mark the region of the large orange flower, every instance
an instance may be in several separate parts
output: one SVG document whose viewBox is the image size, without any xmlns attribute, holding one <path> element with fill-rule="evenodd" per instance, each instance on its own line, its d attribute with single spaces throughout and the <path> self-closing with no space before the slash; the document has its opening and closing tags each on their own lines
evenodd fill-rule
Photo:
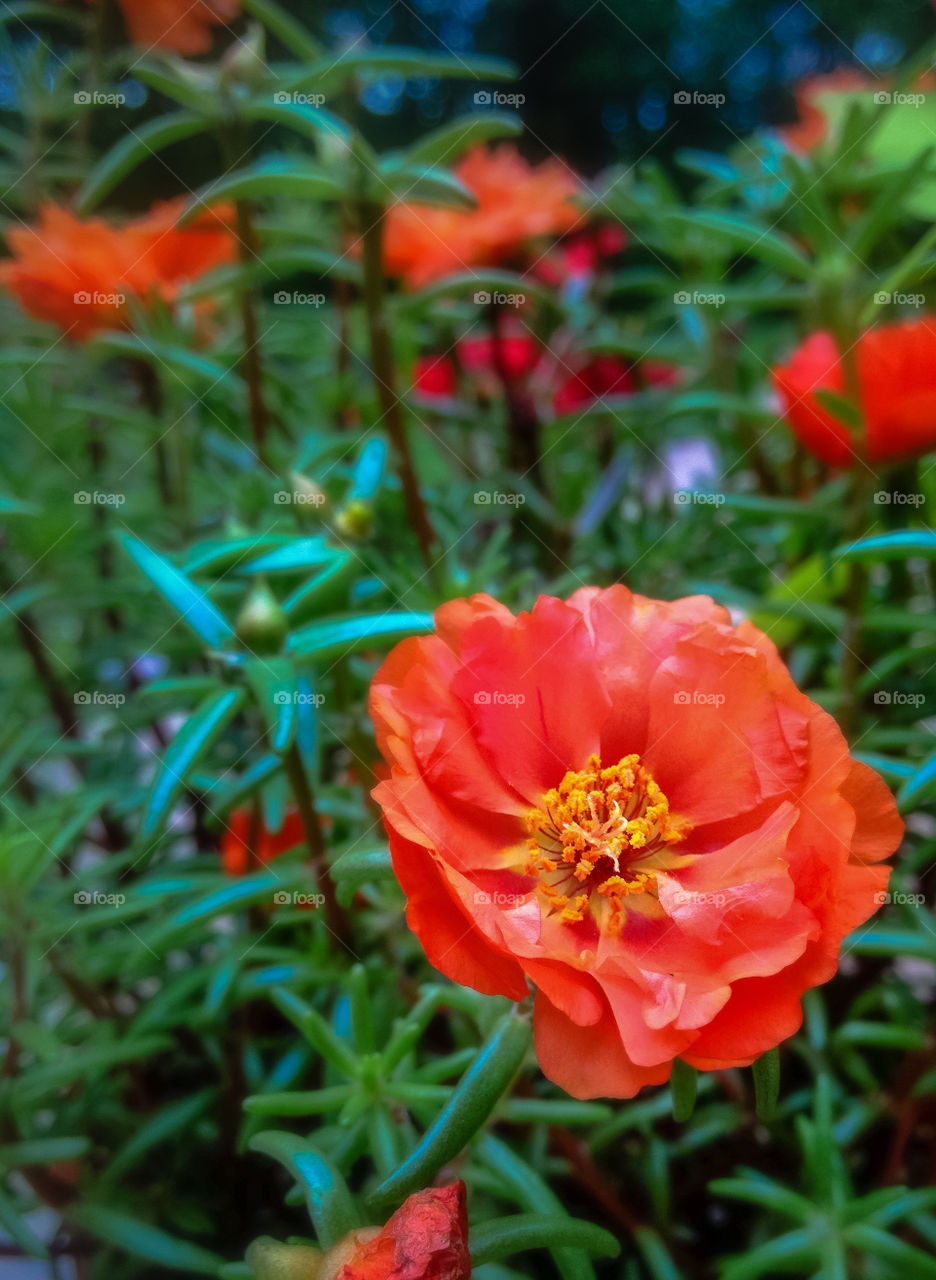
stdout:
<svg viewBox="0 0 936 1280">
<path fill-rule="evenodd" d="M 219 207 L 183 228 L 175 226 L 187 202 L 184 197 L 155 205 L 147 214 L 115 227 L 98 218 L 82 219 L 66 208 L 49 204 L 42 207 L 36 228 L 12 228 L 6 237 L 13 257 L 0 264 L 0 283 L 18 298 L 22 306 L 34 316 L 58 325 L 71 339 L 82 340 L 101 329 L 128 326 L 130 297 L 146 307 L 157 298 L 165 305 L 173 305 L 181 287 L 217 266 L 236 260 L 236 244 L 228 225 L 230 211 Z"/>
<path fill-rule="evenodd" d="M 864 422 L 864 454 L 870 462 L 883 462 L 936 449 L 936 317 L 925 316 L 917 320 L 867 330 L 858 341 L 854 353 L 860 407 Z M 814 333 L 794 351 L 786 364 L 773 370 L 773 382 L 780 395 L 784 414 L 793 432 L 812 453 L 830 465 L 842 467 L 852 464 L 860 451 L 853 431 L 816 399 L 815 391 L 822 388 L 843 396 L 847 383 L 835 339 L 828 332 Z"/>
<path fill-rule="evenodd" d="M 208 52 L 212 45 L 213 27 L 234 22 L 240 11 L 240 0 L 118 0 L 131 42 L 139 45 L 171 50 L 183 55 L 193 55 Z"/>
<path fill-rule="evenodd" d="M 517 255 L 531 239 L 565 233 L 581 219 L 574 203 L 579 184 L 563 163 L 552 159 L 535 166 L 526 162 L 511 145 L 494 148 L 474 147 L 454 166 L 454 174 L 472 191 L 479 205 L 473 210 L 438 209 L 402 203 L 392 206 L 387 215 L 385 231 L 385 265 L 388 274 L 401 276 L 414 289 L 447 274 L 478 266 L 495 266 Z"/>
<path fill-rule="evenodd" d="M 383 809 L 396 873 L 407 896 L 407 918 L 435 966 L 457 982 L 520 1000 L 536 984 L 535 1043 L 543 1072 L 574 1096 L 632 1096 L 643 1085 L 665 1081 L 676 1058 L 705 1069 L 747 1064 L 798 1029 L 803 992 L 834 975 L 843 937 L 871 915 L 891 869 L 877 864 L 899 844 L 903 828 L 890 793 L 877 773 L 853 760 L 834 720 L 796 688 L 771 641 L 748 622 L 734 628 L 726 611 L 704 596 L 667 603 L 637 596 L 621 586 L 581 589 L 568 602 L 545 596 L 518 618 L 487 595 L 454 601 L 437 610 L 435 635 L 405 640 L 392 651 L 372 682 L 371 711 L 389 774 L 374 791 Z"/>
</svg>

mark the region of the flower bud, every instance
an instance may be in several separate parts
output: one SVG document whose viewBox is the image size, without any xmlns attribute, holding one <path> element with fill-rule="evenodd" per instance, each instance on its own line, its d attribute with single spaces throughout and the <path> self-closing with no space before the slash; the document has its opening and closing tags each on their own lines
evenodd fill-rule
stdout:
<svg viewBox="0 0 936 1280">
<path fill-rule="evenodd" d="M 277 599 L 263 581 L 259 580 L 251 590 L 238 617 L 235 628 L 237 637 L 246 648 L 255 653 L 270 654 L 280 651 L 289 630 L 288 621 Z"/>
<path fill-rule="evenodd" d="M 318 1249 L 310 1246 L 286 1245 L 264 1237 L 253 1242 L 247 1249 L 246 1260 L 257 1280 L 317 1280 L 323 1259 L 323 1253 Z"/>
<path fill-rule="evenodd" d="M 339 510 L 335 518 L 335 526 L 339 533 L 348 538 L 356 540 L 365 538 L 371 533 L 374 513 L 372 503 L 359 499 L 352 499 Z"/>
</svg>

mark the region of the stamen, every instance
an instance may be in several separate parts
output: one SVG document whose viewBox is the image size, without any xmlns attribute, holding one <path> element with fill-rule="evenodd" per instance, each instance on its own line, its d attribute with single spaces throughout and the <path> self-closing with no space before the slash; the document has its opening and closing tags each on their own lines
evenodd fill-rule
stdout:
<svg viewBox="0 0 936 1280">
<path fill-rule="evenodd" d="M 528 814 L 529 858 L 524 869 L 528 875 L 538 874 L 547 909 L 557 910 L 564 923 L 582 923 L 595 893 L 607 904 L 605 917 L 613 929 L 619 926 L 627 898 L 658 892 L 655 873 L 635 868 L 627 875 L 629 864 L 659 854 L 685 838 L 687 826 L 670 815 L 668 799 L 635 753 L 604 769 L 598 756 L 592 755 L 584 770 L 567 772 L 558 786 L 545 794 L 540 807 Z M 570 892 L 576 882 L 583 891 Z"/>
</svg>

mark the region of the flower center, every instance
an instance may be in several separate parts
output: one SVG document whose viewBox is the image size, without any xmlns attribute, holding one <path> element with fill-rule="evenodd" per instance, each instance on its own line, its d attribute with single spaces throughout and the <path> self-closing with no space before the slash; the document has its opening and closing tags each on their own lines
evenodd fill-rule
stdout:
<svg viewBox="0 0 936 1280">
<path fill-rule="evenodd" d="M 592 894 L 599 895 L 595 905 L 606 904 L 598 913 L 613 925 L 619 923 L 628 897 L 656 893 L 656 871 L 669 864 L 661 856 L 687 835 L 687 824 L 672 817 L 665 794 L 635 753 L 604 769 L 597 755 L 591 756 L 584 770 L 567 772 L 558 786 L 544 794 L 540 806 L 528 815 L 530 857 L 525 869 L 528 875 L 537 875 L 547 907 L 567 923 L 581 922 L 592 906 Z"/>
</svg>

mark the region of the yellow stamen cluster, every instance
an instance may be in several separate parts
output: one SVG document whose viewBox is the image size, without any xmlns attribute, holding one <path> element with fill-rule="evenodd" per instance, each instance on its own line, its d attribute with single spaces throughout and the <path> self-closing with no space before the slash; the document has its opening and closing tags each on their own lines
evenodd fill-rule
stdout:
<svg viewBox="0 0 936 1280">
<path fill-rule="evenodd" d="M 610 904 L 612 920 L 622 914 L 625 897 L 656 892 L 656 878 L 652 870 L 632 870 L 631 876 L 621 875 L 636 858 L 645 859 L 664 847 L 684 839 L 684 832 L 672 819 L 667 798 L 635 753 L 604 769 L 594 754 L 583 771 L 568 771 L 558 786 L 545 794 L 540 807 L 528 816 L 530 858 L 525 868 L 527 874 L 540 876 L 540 886 L 550 907 L 556 909 L 564 923 L 583 921 L 594 890 Z M 610 859 L 611 868 L 598 865 Z M 585 892 L 574 892 L 579 885 Z"/>
</svg>

